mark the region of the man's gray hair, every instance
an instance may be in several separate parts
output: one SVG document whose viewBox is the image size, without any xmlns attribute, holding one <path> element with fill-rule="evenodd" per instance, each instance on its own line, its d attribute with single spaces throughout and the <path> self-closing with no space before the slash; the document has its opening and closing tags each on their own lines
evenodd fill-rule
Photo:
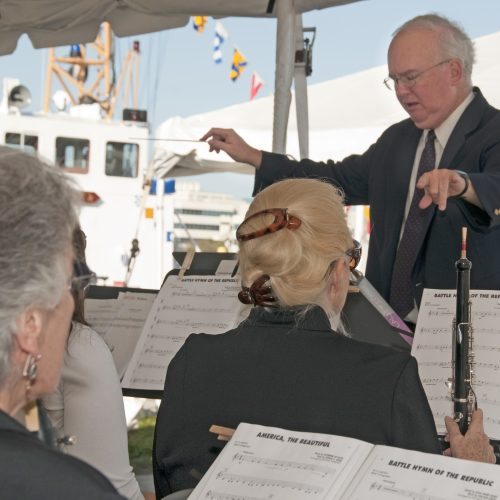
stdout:
<svg viewBox="0 0 500 500">
<path fill-rule="evenodd" d="M 459 59 L 462 63 L 467 83 L 471 85 L 471 78 L 473 66 L 475 62 L 475 51 L 473 42 L 460 25 L 439 14 L 428 14 L 415 17 L 408 21 L 398 28 L 393 34 L 393 38 L 402 32 L 413 29 L 427 29 L 438 33 L 442 52 L 443 59 Z"/>
<path fill-rule="evenodd" d="M 0 145 L 0 368 L 0 385 L 4 383 L 11 369 L 11 355 L 16 328 L 16 320 L 23 311 L 32 306 L 47 309 L 55 307 L 61 299 L 66 283 L 65 260 L 71 250 L 72 233 L 77 223 L 77 192 L 70 184 L 61 169 L 44 163 L 33 156 Z"/>
</svg>

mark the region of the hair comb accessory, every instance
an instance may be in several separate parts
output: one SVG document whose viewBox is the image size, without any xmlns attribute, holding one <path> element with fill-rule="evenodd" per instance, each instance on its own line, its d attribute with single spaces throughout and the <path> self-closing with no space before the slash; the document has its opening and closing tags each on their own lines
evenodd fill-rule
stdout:
<svg viewBox="0 0 500 500">
<path fill-rule="evenodd" d="M 270 209 L 266 209 L 253 214 L 244 220 L 237 229 L 236 234 L 237 241 L 248 241 L 265 235 L 274 233 L 286 227 L 291 230 L 297 229 L 301 224 L 301 220 L 297 217 L 288 213 L 288 208 L 274 208 Z M 244 233 L 245 226 L 251 219 L 268 214 L 274 215 L 274 220 L 268 225 L 254 231 L 248 233 Z"/>
<path fill-rule="evenodd" d="M 269 306 L 276 302 L 276 298 L 271 295 L 272 289 L 270 285 L 266 284 L 270 279 L 269 275 L 265 274 L 256 279 L 250 287 L 243 287 L 238 295 L 238 299 L 244 304 L 252 304 L 255 306 Z"/>
</svg>

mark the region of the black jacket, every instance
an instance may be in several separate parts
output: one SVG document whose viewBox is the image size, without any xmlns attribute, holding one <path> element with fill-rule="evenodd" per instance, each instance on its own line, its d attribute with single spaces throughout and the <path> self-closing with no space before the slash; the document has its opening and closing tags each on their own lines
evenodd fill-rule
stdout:
<svg viewBox="0 0 500 500">
<path fill-rule="evenodd" d="M 48 447 L 16 421 L 0 410 L 0 499 L 5 500 L 116 500 L 125 500 L 116 491 L 109 481 L 99 472 L 89 465 L 75 458 Z"/>
<path fill-rule="evenodd" d="M 286 310 L 257 308 L 236 329 L 220 335 L 192 334 L 169 365 L 164 392 L 157 419 L 153 457 L 153 467 L 157 497 L 161 497 L 172 491 L 193 487 L 215 458 L 223 445 L 208 429 L 213 424 L 235 428 L 241 421 L 293 430 L 343 435 L 378 444 L 390 445 L 427 452 L 440 452 L 434 421 L 419 378 L 415 359 L 408 354 L 377 345 L 355 341 L 332 331 L 326 314 L 317 306 L 302 317 L 293 309 Z"/>
</svg>

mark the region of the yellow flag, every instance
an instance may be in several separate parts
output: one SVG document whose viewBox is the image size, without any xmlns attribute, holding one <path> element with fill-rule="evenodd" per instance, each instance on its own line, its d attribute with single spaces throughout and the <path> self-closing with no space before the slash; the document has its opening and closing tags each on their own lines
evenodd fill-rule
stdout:
<svg viewBox="0 0 500 500">
<path fill-rule="evenodd" d="M 193 16 L 193 27 L 197 32 L 201 34 L 203 31 L 208 20 L 208 16 Z"/>
<path fill-rule="evenodd" d="M 234 50 L 230 75 L 231 80 L 236 81 L 237 79 L 245 68 L 247 64 L 246 60 L 242 53 L 236 48 Z"/>
</svg>

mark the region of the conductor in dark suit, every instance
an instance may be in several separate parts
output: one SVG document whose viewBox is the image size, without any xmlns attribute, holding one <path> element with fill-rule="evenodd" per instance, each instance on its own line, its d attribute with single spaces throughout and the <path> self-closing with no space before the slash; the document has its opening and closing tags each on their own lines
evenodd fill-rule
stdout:
<svg viewBox="0 0 500 500">
<path fill-rule="evenodd" d="M 497 257 L 500 243 L 500 112 L 488 104 L 478 88 L 472 87 L 471 78 L 474 55 L 473 43 L 461 28 L 445 18 L 435 15 L 424 15 L 410 20 L 396 31 L 388 51 L 389 76 L 383 82 L 393 91 L 410 118 L 388 128 L 364 154 L 349 156 L 342 161 L 314 162 L 310 160 L 294 161 L 285 156 L 260 151 L 248 145 L 233 130 L 212 128 L 203 138 L 209 142 L 211 150 L 223 150 L 236 160 L 249 163 L 256 167 L 255 192 L 279 179 L 291 177 L 316 177 L 326 179 L 344 189 L 347 204 L 364 204 L 370 206 L 371 230 L 366 276 L 402 318 L 414 322 L 423 288 L 455 288 L 455 263 L 460 249 L 461 227 L 469 227 L 467 250 L 474 267 L 471 276 L 471 287 L 478 289 L 500 289 L 500 265 Z"/>
<path fill-rule="evenodd" d="M 212 424 L 235 428 L 241 421 L 302 431 L 343 435 L 375 443 L 434 453 L 440 452 L 433 418 L 418 375 L 416 360 L 406 352 L 399 352 L 390 348 L 356 341 L 340 333 L 339 317 L 346 298 L 350 272 L 360 260 L 360 248 L 351 236 L 346 223 L 341 196 L 332 184 L 312 179 L 291 179 L 275 183 L 259 193 L 251 204 L 245 220 L 237 230 L 242 288 L 239 297 L 242 302 L 255 305 L 248 318 L 235 329 L 219 335 L 196 334 L 190 336 L 169 365 L 164 392 L 157 418 L 153 454 L 153 468 L 157 498 L 170 492 L 193 487 L 216 457 L 222 446 L 217 437 L 208 431 Z M 454 432 L 458 425 L 449 418 L 447 425 L 452 434 L 451 449 L 454 456 L 489 461 L 495 460 L 484 433 L 479 412 L 474 413 L 474 421 L 465 437 Z M 470 450 L 471 428 L 475 445 L 475 451 Z"/>
</svg>

